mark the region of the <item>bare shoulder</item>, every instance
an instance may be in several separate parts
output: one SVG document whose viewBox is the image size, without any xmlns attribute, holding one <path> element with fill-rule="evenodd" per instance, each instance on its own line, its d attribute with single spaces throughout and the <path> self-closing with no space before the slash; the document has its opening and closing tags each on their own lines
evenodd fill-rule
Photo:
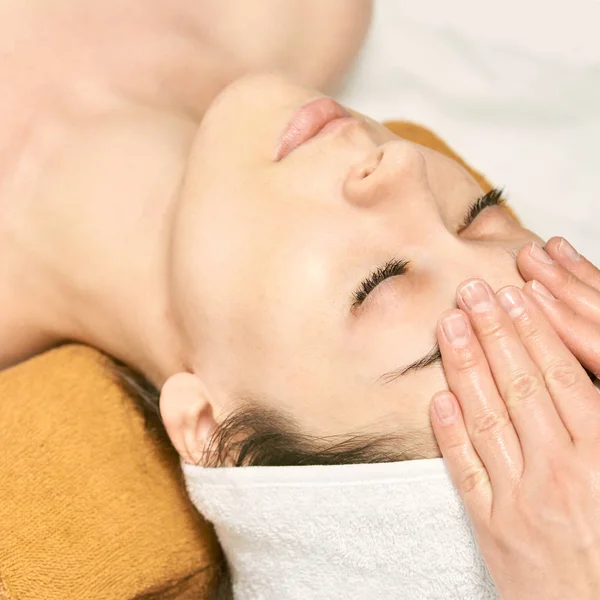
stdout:
<svg viewBox="0 0 600 600">
<path fill-rule="evenodd" d="M 371 20 L 373 0 L 307 0 L 263 0 L 259 2 L 248 2 L 244 0 L 206 0 L 201 5 L 201 18 L 198 31 L 215 49 L 234 57 L 248 71 L 276 69 L 283 70 L 302 84 L 327 90 L 332 89 L 344 74 L 360 49 Z M 194 4 L 189 4 L 191 11 Z"/>
</svg>

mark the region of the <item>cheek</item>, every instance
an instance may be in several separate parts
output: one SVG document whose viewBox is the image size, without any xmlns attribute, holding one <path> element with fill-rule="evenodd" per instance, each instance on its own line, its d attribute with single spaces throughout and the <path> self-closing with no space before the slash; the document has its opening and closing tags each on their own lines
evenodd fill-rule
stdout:
<svg viewBox="0 0 600 600">
<path fill-rule="evenodd" d="M 435 447 L 434 437 L 432 431 L 429 413 L 431 400 L 434 394 L 442 390 L 448 389 L 442 366 L 435 365 L 420 371 L 413 372 L 387 384 L 381 390 L 382 399 L 380 401 L 385 403 L 392 411 L 390 424 L 394 424 L 400 433 L 414 432 L 423 438 L 425 447 L 429 450 Z"/>
<path fill-rule="evenodd" d="M 375 435 L 398 435 L 403 437 L 404 448 L 408 458 L 432 458 L 440 456 L 440 454 L 431 425 L 429 413 L 431 399 L 436 392 L 447 388 L 442 368 L 437 366 L 412 374 L 385 385 L 375 385 L 364 395 L 356 400 L 356 410 L 361 410 L 362 425 Z"/>
<path fill-rule="evenodd" d="M 367 357 L 369 369 L 382 371 L 394 369 L 402 365 L 408 365 L 429 352 L 435 344 L 435 327 L 439 314 L 450 305 L 451 299 L 435 292 L 431 274 L 426 271 L 392 278 L 380 285 L 365 302 L 360 315 L 355 319 L 350 328 L 348 346 L 356 349 L 358 361 L 364 365 Z"/>
</svg>

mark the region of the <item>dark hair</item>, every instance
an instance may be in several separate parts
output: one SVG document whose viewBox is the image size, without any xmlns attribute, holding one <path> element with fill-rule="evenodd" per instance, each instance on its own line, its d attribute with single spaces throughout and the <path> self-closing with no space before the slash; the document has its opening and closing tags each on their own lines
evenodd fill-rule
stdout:
<svg viewBox="0 0 600 600">
<path fill-rule="evenodd" d="M 371 433 L 358 433 L 353 435 L 313 436 L 303 433 L 292 417 L 274 409 L 269 409 L 251 401 L 240 403 L 240 407 L 231 413 L 211 434 L 207 447 L 204 465 L 208 467 L 237 466 L 280 466 L 327 465 L 390 462 L 429 457 L 426 453 L 425 436 L 419 432 L 399 435 L 375 435 Z M 185 599 L 191 591 L 197 600 L 203 592 L 208 600 L 233 600 L 230 572 L 225 557 L 210 579 L 210 590 L 200 589 L 196 582 L 201 574 L 206 582 L 207 567 L 176 581 L 170 582 L 159 589 L 137 596 L 134 600 Z M 146 378 L 135 372 L 122 363 L 116 362 L 115 372 L 122 387 L 139 402 L 144 412 L 147 428 L 161 435 L 165 434 L 159 411 L 159 392 Z"/>
</svg>

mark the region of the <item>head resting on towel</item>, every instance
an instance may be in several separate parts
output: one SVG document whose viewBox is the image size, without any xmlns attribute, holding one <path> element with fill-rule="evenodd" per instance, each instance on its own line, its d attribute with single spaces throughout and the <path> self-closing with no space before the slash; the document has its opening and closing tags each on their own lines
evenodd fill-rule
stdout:
<svg viewBox="0 0 600 600">
<path fill-rule="evenodd" d="M 537 237 L 520 225 L 503 206 L 499 192 L 483 188 L 461 164 L 431 149 L 399 137 L 382 125 L 357 113 L 281 157 L 275 155 L 282 135 L 297 110 L 320 94 L 270 74 L 242 79 L 225 89 L 210 106 L 195 137 L 174 218 L 168 272 L 171 314 L 187 358 L 181 372 L 170 377 L 163 386 L 160 411 L 171 440 L 185 461 L 198 464 L 290 464 L 356 462 L 439 456 L 429 423 L 428 408 L 431 396 L 446 385 L 433 334 L 439 313 L 454 305 L 456 285 L 470 277 L 483 277 L 495 288 L 523 283 L 515 264 L 516 250 Z M 206 453 L 209 442 L 219 438 L 238 452 Z"/>
</svg>

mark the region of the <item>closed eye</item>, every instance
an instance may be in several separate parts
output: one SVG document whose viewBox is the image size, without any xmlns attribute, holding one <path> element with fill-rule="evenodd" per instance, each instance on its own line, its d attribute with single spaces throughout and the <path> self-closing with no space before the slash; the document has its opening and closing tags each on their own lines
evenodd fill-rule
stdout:
<svg viewBox="0 0 600 600">
<path fill-rule="evenodd" d="M 477 217 L 484 210 L 490 206 L 496 206 L 504 204 L 506 200 L 503 195 L 503 189 L 499 188 L 494 188 L 477 199 L 469 208 L 466 216 L 462 224 L 459 228 L 458 233 L 467 228 Z"/>
<path fill-rule="evenodd" d="M 410 261 L 397 259 L 392 259 L 376 269 L 364 280 L 360 284 L 358 288 L 352 293 L 353 301 L 353 307 L 360 306 L 371 292 L 382 282 L 391 277 L 405 274 Z M 494 188 L 470 205 L 465 218 L 458 231 L 459 233 L 473 223 L 477 216 L 487 208 L 491 206 L 502 205 L 505 201 L 502 188 Z"/>
<path fill-rule="evenodd" d="M 369 294 L 383 281 L 391 277 L 404 274 L 410 261 L 404 260 L 392 259 L 371 273 L 366 279 L 362 281 L 358 288 L 353 294 L 353 306 L 357 306 L 361 305 Z"/>
</svg>

